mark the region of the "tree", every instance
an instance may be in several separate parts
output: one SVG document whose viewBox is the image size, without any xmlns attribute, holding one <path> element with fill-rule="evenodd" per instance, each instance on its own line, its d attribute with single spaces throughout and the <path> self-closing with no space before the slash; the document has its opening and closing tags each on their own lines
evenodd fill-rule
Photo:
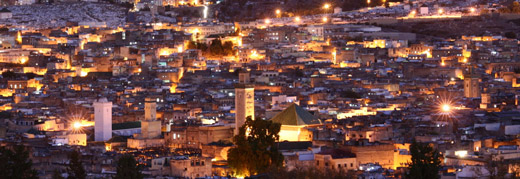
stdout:
<svg viewBox="0 0 520 179">
<path fill-rule="evenodd" d="M 411 159 L 411 163 L 409 163 L 407 178 L 435 179 L 439 178 L 439 174 L 438 174 L 440 167 L 441 162 L 440 157 L 440 153 L 430 145 L 425 143 L 419 143 L 414 140 L 410 146 L 410 152 L 412 157 Z"/>
<path fill-rule="evenodd" d="M 2 175 L 0 178 L 23 179 L 36 179 L 38 178 L 36 170 L 32 169 L 32 162 L 29 158 L 29 152 L 25 148 L 25 147 L 21 145 L 16 145 L 18 146 L 14 146 L 12 150 L 4 147 L 0 147 L 0 167 L 2 170 Z"/>
<path fill-rule="evenodd" d="M 220 39 L 214 39 L 213 41 L 212 39 L 209 49 L 211 54 L 214 55 L 219 55 L 223 54 L 224 50 L 223 52 L 223 47 Z"/>
<path fill-rule="evenodd" d="M 228 165 L 237 176 L 247 176 L 265 173 L 268 169 L 281 167 L 283 162 L 283 155 L 278 150 L 275 143 L 279 138 L 280 124 L 271 121 L 258 119 L 259 120 L 252 120 L 250 115 L 248 116 L 243 126 L 240 127 L 238 135 L 234 136 L 233 140 L 236 146 L 228 151 Z"/>
<path fill-rule="evenodd" d="M 516 39 L 517 37 L 516 33 L 514 32 L 513 32 L 509 31 L 511 32 L 507 32 L 503 35 L 507 38 L 512 39 Z"/>
<path fill-rule="evenodd" d="M 140 171 L 140 167 L 139 167 L 137 162 L 134 157 L 130 154 L 124 154 L 117 162 L 117 171 L 116 175 L 113 179 L 140 179 L 144 178 Z"/>
<path fill-rule="evenodd" d="M 56 168 L 53 172 L 52 179 L 65 179 L 57 169 Z"/>
<path fill-rule="evenodd" d="M 67 168 L 68 174 L 69 174 L 68 179 L 85 179 L 86 177 L 86 172 L 82 164 L 81 160 L 81 156 L 79 152 L 75 150 L 71 152 L 70 152 L 68 156 L 69 158 L 69 164 Z"/>
</svg>

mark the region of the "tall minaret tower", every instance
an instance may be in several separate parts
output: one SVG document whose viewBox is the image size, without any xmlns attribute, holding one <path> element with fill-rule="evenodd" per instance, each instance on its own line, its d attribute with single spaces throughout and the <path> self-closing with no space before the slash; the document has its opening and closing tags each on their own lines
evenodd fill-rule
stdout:
<svg viewBox="0 0 520 179">
<path fill-rule="evenodd" d="M 156 106 L 157 106 L 156 102 L 154 98 L 146 98 L 145 101 L 145 113 L 144 120 L 141 121 L 141 130 L 142 138 L 146 139 L 155 138 L 159 137 L 161 133 L 161 122 L 162 121 L 156 120 Z"/>
<path fill-rule="evenodd" d="M 238 133 L 238 129 L 245 123 L 245 119 L 250 116 L 254 121 L 254 85 L 250 83 L 250 73 L 247 71 L 241 71 L 239 74 L 239 83 L 235 85 L 235 128 L 234 134 L 237 135 Z"/>
<path fill-rule="evenodd" d="M 145 120 L 152 121 L 152 120 L 156 120 L 156 107 L 157 105 L 153 98 L 146 98 L 145 101 Z"/>
<path fill-rule="evenodd" d="M 95 127 L 94 126 L 95 134 L 95 141 L 105 141 L 109 140 L 112 136 L 112 102 L 107 102 L 109 101 L 105 98 L 100 98 L 93 102 L 94 109 Z"/>
<path fill-rule="evenodd" d="M 476 98 L 481 96 L 481 92 L 479 83 L 480 79 L 480 76 L 474 72 L 473 67 L 471 64 L 469 67 L 469 73 L 465 75 L 464 76 L 464 96 L 467 98 Z"/>
</svg>

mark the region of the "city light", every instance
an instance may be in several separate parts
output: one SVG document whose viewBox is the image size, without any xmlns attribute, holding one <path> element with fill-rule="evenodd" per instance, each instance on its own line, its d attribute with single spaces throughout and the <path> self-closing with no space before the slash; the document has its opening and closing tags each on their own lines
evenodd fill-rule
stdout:
<svg viewBox="0 0 520 179">
<path fill-rule="evenodd" d="M 73 123 L 73 127 L 76 131 L 77 130 L 81 129 L 82 125 L 80 121 L 76 121 Z"/>
<path fill-rule="evenodd" d="M 205 19 L 208 18 L 208 6 L 204 6 L 203 15 L 203 16 Z"/>
<path fill-rule="evenodd" d="M 296 22 L 300 22 L 301 20 L 302 19 L 298 16 L 294 18 L 295 23 Z"/>
<path fill-rule="evenodd" d="M 443 104 L 442 107 L 442 111 L 445 112 L 450 112 L 451 110 L 451 106 L 448 104 Z"/>
<path fill-rule="evenodd" d="M 327 3 L 328 4 L 324 4 L 323 8 L 325 9 L 329 9 L 331 5 Z"/>
<path fill-rule="evenodd" d="M 281 10 L 279 9 L 278 9 L 274 12 L 278 15 L 281 14 Z"/>
<path fill-rule="evenodd" d="M 271 22 L 270 19 L 265 19 L 264 22 L 265 24 L 269 24 Z"/>
<path fill-rule="evenodd" d="M 323 17 L 322 20 L 323 22 L 327 22 L 328 20 L 328 18 L 327 17 Z"/>
<path fill-rule="evenodd" d="M 476 11 L 477 10 L 473 7 L 471 7 L 470 10 L 471 13 L 475 13 Z"/>
<path fill-rule="evenodd" d="M 442 9 L 438 9 L 438 14 L 443 14 L 444 12 L 445 11 L 441 8 Z"/>
</svg>

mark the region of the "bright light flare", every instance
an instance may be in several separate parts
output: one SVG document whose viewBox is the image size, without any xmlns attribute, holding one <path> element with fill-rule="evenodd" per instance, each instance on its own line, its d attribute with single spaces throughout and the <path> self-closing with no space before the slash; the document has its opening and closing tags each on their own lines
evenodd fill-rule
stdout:
<svg viewBox="0 0 520 179">
<path fill-rule="evenodd" d="M 441 108 L 442 111 L 445 112 L 450 112 L 452 108 L 451 105 L 447 104 L 443 104 Z"/>
<path fill-rule="evenodd" d="M 327 3 L 328 4 L 324 4 L 323 8 L 325 9 L 329 9 L 331 6 L 331 5 Z"/>
<path fill-rule="evenodd" d="M 281 10 L 279 9 L 278 9 L 274 12 L 278 15 L 281 14 Z"/>
<path fill-rule="evenodd" d="M 265 19 L 264 22 L 265 24 L 269 24 L 271 22 L 270 19 Z"/>
<path fill-rule="evenodd" d="M 472 13 L 475 13 L 476 11 L 477 10 L 473 7 L 472 7 L 468 10 Z"/>
<path fill-rule="evenodd" d="M 294 18 L 295 23 L 296 22 L 300 22 L 301 20 L 301 18 L 297 16 L 297 17 Z"/>
<path fill-rule="evenodd" d="M 73 128 L 76 130 L 78 130 L 82 128 L 82 125 L 80 121 L 75 121 L 73 124 Z"/>
<path fill-rule="evenodd" d="M 322 20 L 323 22 L 327 22 L 328 20 L 328 18 L 327 17 L 323 17 Z"/>
<path fill-rule="evenodd" d="M 441 8 L 442 9 L 438 9 L 438 14 L 443 14 L 444 12 L 445 11 Z"/>
</svg>

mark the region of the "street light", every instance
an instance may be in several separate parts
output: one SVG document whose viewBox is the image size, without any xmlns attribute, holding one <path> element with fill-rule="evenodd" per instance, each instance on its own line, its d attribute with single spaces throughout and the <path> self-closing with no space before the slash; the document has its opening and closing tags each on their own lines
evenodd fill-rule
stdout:
<svg viewBox="0 0 520 179">
<path fill-rule="evenodd" d="M 328 20 L 328 18 L 327 17 L 323 17 L 322 21 L 325 22 L 329 21 Z"/>
<path fill-rule="evenodd" d="M 476 11 L 477 10 L 473 7 L 471 7 L 470 10 L 471 13 L 475 13 Z"/>
<path fill-rule="evenodd" d="M 451 110 L 451 106 L 448 104 L 443 104 L 441 109 L 442 109 L 443 112 L 450 112 Z"/>
<path fill-rule="evenodd" d="M 277 18 L 279 18 L 281 14 L 281 10 L 280 9 L 276 9 L 275 12 Z"/>
<path fill-rule="evenodd" d="M 444 12 L 444 10 L 442 8 L 438 10 L 438 14 L 443 14 Z"/>
<path fill-rule="evenodd" d="M 325 9 L 329 9 L 331 5 L 327 3 L 325 4 L 324 4 L 323 8 Z"/>
<path fill-rule="evenodd" d="M 298 16 L 294 18 L 295 23 L 296 22 L 300 22 L 301 20 L 299 16 Z"/>
<path fill-rule="evenodd" d="M 81 122 L 80 121 L 76 121 L 73 123 L 73 127 L 75 130 L 79 130 L 82 126 Z"/>
<path fill-rule="evenodd" d="M 264 22 L 265 24 L 269 24 L 270 22 L 270 20 L 269 19 L 265 19 Z"/>
</svg>

